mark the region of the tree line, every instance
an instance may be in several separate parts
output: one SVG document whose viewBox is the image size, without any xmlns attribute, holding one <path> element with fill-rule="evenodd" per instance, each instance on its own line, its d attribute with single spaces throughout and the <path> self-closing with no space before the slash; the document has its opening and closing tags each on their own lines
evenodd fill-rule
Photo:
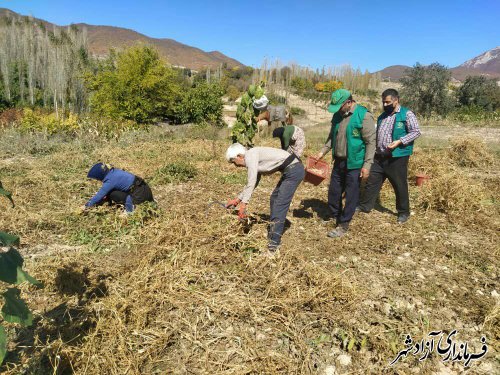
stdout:
<svg viewBox="0 0 500 375">
<path fill-rule="evenodd" d="M 77 112 L 85 110 L 87 95 L 83 82 L 79 77 L 82 69 L 88 65 L 87 40 L 85 30 L 80 30 L 74 26 L 66 28 L 47 28 L 44 23 L 33 20 L 29 18 L 3 17 L 0 21 L 0 77 L 1 81 L 0 90 L 0 106 L 18 105 L 22 106 L 27 105 L 51 108 L 57 111 L 66 109 Z"/>
<path fill-rule="evenodd" d="M 145 45 L 138 45 L 119 51 L 112 50 L 105 59 L 90 56 L 88 51 L 86 30 L 73 25 L 66 28 L 50 26 L 27 17 L 13 17 L 0 18 L 0 110 L 11 107 L 22 108 L 26 107 L 46 109 L 64 117 L 71 113 L 83 114 L 90 113 L 117 120 L 131 120 L 141 124 L 162 121 L 175 123 L 196 122 L 209 122 L 216 125 L 222 125 L 222 99 L 221 72 L 216 70 L 205 79 L 195 79 L 191 71 L 174 67 L 162 59 L 155 48 Z"/>
<path fill-rule="evenodd" d="M 409 106 L 416 112 L 422 116 L 427 117 L 434 115 L 445 117 L 452 114 L 459 119 L 465 120 L 469 118 L 490 117 L 498 120 L 500 117 L 497 112 L 500 108 L 500 88 L 495 79 L 479 76 L 468 76 L 461 85 L 452 84 L 451 70 L 437 62 L 426 66 L 417 63 L 416 65 L 406 71 L 404 76 L 400 81 L 403 87 L 401 92 L 404 103 Z"/>
</svg>

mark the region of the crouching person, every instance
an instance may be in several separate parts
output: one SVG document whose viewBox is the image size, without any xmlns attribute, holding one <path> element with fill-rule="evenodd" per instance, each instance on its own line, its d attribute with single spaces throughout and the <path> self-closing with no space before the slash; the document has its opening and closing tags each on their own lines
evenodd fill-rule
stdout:
<svg viewBox="0 0 500 375">
<path fill-rule="evenodd" d="M 115 168 L 109 166 L 103 163 L 97 163 L 89 171 L 87 177 L 96 180 L 101 181 L 103 184 L 100 190 L 85 204 L 84 209 L 99 205 L 107 202 L 111 204 L 117 204 L 125 207 L 127 213 L 133 212 L 136 206 L 144 202 L 154 202 L 153 194 L 149 186 L 143 179 L 128 172 Z"/>
<path fill-rule="evenodd" d="M 279 138 L 281 143 L 281 148 L 291 154 L 294 153 L 299 159 L 302 155 L 306 146 L 306 142 L 304 132 L 302 129 L 294 125 L 288 125 L 274 129 L 272 134 L 274 138 Z"/>
<path fill-rule="evenodd" d="M 261 175 L 271 174 L 280 171 L 282 176 L 270 197 L 270 223 L 268 234 L 268 249 L 270 255 L 274 255 L 279 248 L 285 224 L 286 216 L 296 189 L 304 178 L 305 174 L 304 168 L 302 164 L 295 154 L 290 154 L 286 151 L 274 148 L 266 147 L 256 147 L 248 150 L 239 143 L 234 143 L 227 149 L 226 156 L 227 161 L 239 167 L 246 167 L 248 171 L 247 184 L 239 196 L 235 199 L 229 201 L 226 207 L 231 208 L 239 206 L 239 217 L 242 218 L 246 217 L 246 207 L 256 186 L 258 185 Z"/>
</svg>

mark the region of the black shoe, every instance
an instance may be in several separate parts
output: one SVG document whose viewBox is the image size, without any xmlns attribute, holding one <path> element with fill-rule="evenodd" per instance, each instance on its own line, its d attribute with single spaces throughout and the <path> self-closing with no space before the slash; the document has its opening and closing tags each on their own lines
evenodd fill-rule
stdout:
<svg viewBox="0 0 500 375">
<path fill-rule="evenodd" d="M 364 209 L 360 206 L 357 206 L 355 210 L 355 212 L 356 214 L 361 212 L 362 213 L 367 213 L 371 212 Z"/>
<path fill-rule="evenodd" d="M 409 220 L 410 216 L 409 214 L 399 214 L 398 216 L 397 223 L 399 224 L 403 224 L 407 222 Z"/>
</svg>

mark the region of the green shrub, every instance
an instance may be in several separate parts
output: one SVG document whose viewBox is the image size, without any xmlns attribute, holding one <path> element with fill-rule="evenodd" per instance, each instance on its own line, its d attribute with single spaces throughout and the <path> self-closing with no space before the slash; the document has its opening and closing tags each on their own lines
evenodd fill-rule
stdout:
<svg viewBox="0 0 500 375">
<path fill-rule="evenodd" d="M 466 111 L 472 111 L 477 112 L 481 109 L 488 111 L 494 111 L 500 109 L 500 88 L 497 84 L 496 79 L 489 79 L 483 76 L 469 76 L 458 89 L 456 94 L 458 102 L 463 106 L 471 107 Z"/>
<path fill-rule="evenodd" d="M 458 122 L 465 123 L 472 123 L 479 122 L 477 123 L 490 122 L 496 123 L 500 122 L 500 110 L 493 111 L 489 111 L 480 106 L 474 105 L 469 106 L 464 106 L 460 107 L 454 111 L 448 117 Z"/>
<path fill-rule="evenodd" d="M 231 102 L 235 102 L 239 97 L 240 96 L 240 92 L 236 86 L 232 85 L 230 85 L 226 90 L 226 94 Z"/>
<path fill-rule="evenodd" d="M 98 114 L 115 119 L 121 119 L 132 120 L 138 123 L 151 123 L 174 115 L 176 105 L 182 99 L 182 81 L 179 72 L 168 66 L 161 60 L 157 51 L 153 48 L 146 46 L 133 46 L 116 55 L 116 60 L 94 74 L 86 74 L 86 86 L 91 91 L 90 104 L 92 110 Z"/>
<path fill-rule="evenodd" d="M 18 129 L 23 133 L 34 133 L 39 132 L 51 135 L 60 134 L 76 135 L 89 134 L 107 139 L 118 138 L 124 131 L 135 130 L 143 127 L 130 120 L 117 120 L 90 114 L 79 117 L 71 112 L 63 117 L 57 117 L 55 113 L 45 113 L 29 109 L 25 109 L 23 115 L 18 125 Z"/>
<path fill-rule="evenodd" d="M 19 129 L 23 132 L 44 132 L 51 135 L 58 133 L 75 133 L 79 128 L 78 117 L 70 112 L 67 116 L 57 118 L 55 113 L 44 114 L 40 112 L 36 112 L 30 109 L 25 109 L 24 113 L 19 125 Z"/>
<path fill-rule="evenodd" d="M 285 102 L 287 102 L 285 97 L 274 93 L 269 93 L 267 96 L 270 105 L 282 105 L 287 103 Z"/>
<path fill-rule="evenodd" d="M 217 83 L 209 84 L 202 82 L 187 91 L 178 107 L 175 109 L 176 117 L 181 123 L 192 122 L 198 124 L 204 123 L 205 122 L 219 127 L 223 125 L 222 116 L 223 105 L 222 98 L 224 92 L 221 86 Z"/>
<path fill-rule="evenodd" d="M 314 84 L 312 80 L 306 78 L 298 77 L 293 77 L 290 84 L 292 88 L 293 88 L 300 94 L 306 91 L 313 91 L 314 89 Z"/>
<path fill-rule="evenodd" d="M 166 165 L 158 169 L 153 179 L 153 183 L 161 184 L 179 182 L 185 182 L 194 178 L 195 178 L 198 173 L 196 167 L 190 164 L 183 162 L 175 162 Z"/>
<path fill-rule="evenodd" d="M 298 107 L 291 107 L 290 109 L 290 113 L 293 115 L 303 115 L 307 112 L 303 109 Z"/>
</svg>

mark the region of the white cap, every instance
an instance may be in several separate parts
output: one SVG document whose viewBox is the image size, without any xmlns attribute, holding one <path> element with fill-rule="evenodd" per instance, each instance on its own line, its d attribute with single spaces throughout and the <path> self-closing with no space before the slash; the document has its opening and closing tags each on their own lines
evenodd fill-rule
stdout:
<svg viewBox="0 0 500 375">
<path fill-rule="evenodd" d="M 256 109 L 261 110 L 267 107 L 267 106 L 269 102 L 268 98 L 264 95 L 261 95 L 263 96 L 259 99 L 255 99 L 253 102 L 253 107 Z"/>
<path fill-rule="evenodd" d="M 229 162 L 234 158 L 241 154 L 241 155 L 245 155 L 246 151 L 247 151 L 245 147 L 239 143 L 234 143 L 230 146 L 229 146 L 226 152 L 226 160 Z"/>
</svg>

